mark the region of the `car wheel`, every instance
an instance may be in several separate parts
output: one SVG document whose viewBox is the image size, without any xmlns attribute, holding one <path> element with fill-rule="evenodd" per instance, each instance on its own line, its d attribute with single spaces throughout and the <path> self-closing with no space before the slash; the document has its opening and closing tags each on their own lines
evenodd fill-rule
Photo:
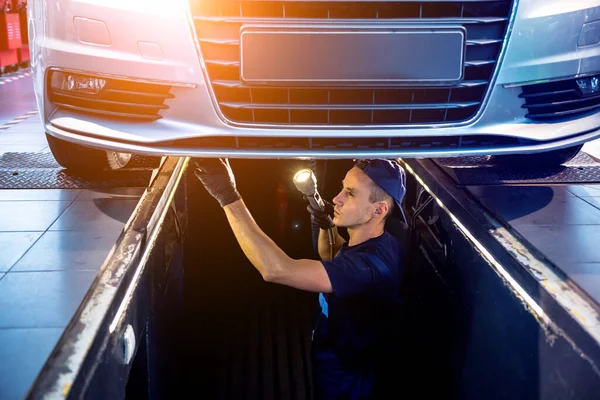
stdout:
<svg viewBox="0 0 600 400">
<path fill-rule="evenodd" d="M 506 155 L 493 157 L 495 163 L 501 166 L 512 168 L 544 168 L 561 165 L 573 159 L 580 151 L 583 145 L 579 145 L 556 150 L 539 153 L 516 155 Z"/>
<path fill-rule="evenodd" d="M 79 173 L 92 173 L 100 171 L 115 170 L 125 167 L 131 158 L 131 154 L 91 148 L 65 141 L 46 133 L 47 138 L 51 152 L 58 163 L 71 171 Z"/>
</svg>

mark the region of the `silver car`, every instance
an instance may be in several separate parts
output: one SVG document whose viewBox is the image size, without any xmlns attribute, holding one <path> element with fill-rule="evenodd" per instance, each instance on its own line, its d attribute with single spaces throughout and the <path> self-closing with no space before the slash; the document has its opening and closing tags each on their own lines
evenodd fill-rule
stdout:
<svg viewBox="0 0 600 400">
<path fill-rule="evenodd" d="M 600 0 L 329 1 L 271 0 L 30 0 L 28 7 L 32 66 L 38 105 L 53 154 L 67 168 L 119 168 L 126 164 L 131 154 L 257 158 L 446 157 L 468 155 L 490 155 L 527 160 L 534 164 L 561 163 L 573 157 L 585 142 L 600 137 Z"/>
</svg>

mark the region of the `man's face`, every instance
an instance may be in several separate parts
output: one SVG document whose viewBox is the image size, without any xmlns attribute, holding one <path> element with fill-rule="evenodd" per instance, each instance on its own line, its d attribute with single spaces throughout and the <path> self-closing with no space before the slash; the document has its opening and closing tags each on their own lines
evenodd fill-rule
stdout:
<svg viewBox="0 0 600 400">
<path fill-rule="evenodd" d="M 371 203 L 369 199 L 373 182 L 363 171 L 355 167 L 348 171 L 342 183 L 342 190 L 333 200 L 335 208 L 333 221 L 336 226 L 350 228 L 366 223 L 370 220 L 377 205 L 376 203 Z"/>
</svg>

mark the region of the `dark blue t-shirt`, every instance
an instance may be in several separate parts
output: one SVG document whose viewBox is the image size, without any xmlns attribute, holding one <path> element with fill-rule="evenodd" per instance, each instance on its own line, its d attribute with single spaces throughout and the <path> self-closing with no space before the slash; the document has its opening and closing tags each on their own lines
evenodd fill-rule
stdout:
<svg viewBox="0 0 600 400">
<path fill-rule="evenodd" d="M 391 319 L 396 318 L 400 300 L 399 288 L 402 271 L 402 250 L 396 238 L 386 231 L 381 235 L 354 246 L 349 246 L 346 242 L 333 260 L 322 261 L 332 285 L 333 293 L 319 295 L 322 311 L 314 331 L 314 345 L 319 349 L 333 351 L 347 367 L 370 365 L 376 350 L 376 345 L 381 344 L 383 337 L 391 325 Z"/>
</svg>

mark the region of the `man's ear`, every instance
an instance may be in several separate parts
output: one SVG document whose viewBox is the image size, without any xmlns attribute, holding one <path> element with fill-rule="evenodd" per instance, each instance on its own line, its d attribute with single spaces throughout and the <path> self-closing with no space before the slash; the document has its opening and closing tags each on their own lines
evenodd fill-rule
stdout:
<svg viewBox="0 0 600 400">
<path fill-rule="evenodd" d="M 389 207 L 386 202 L 379 202 L 379 203 L 375 209 L 374 212 L 376 215 L 386 215 L 386 214 L 388 211 Z"/>
</svg>

